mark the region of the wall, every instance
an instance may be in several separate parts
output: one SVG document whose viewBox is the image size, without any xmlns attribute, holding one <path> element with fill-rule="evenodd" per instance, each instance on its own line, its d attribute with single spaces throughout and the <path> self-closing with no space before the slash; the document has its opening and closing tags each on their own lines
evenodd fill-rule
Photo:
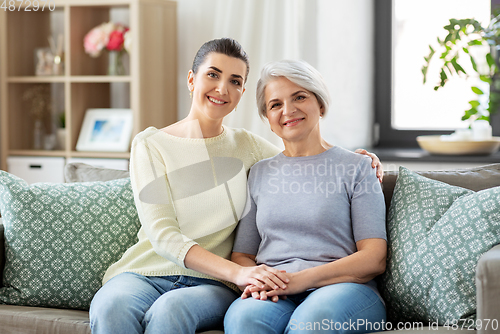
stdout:
<svg viewBox="0 0 500 334">
<path fill-rule="evenodd" d="M 180 119 L 187 115 L 190 105 L 189 92 L 186 85 L 187 73 L 197 49 L 207 40 L 228 36 L 238 40 L 250 56 L 251 69 L 245 93 L 236 112 L 232 113 L 225 122 L 227 125 L 246 128 L 278 144 L 282 143 L 258 117 L 255 105 L 255 86 L 262 66 L 269 61 L 287 58 L 292 59 L 304 59 L 317 68 L 324 76 L 330 89 L 332 101 L 329 115 L 323 119 L 322 130 L 323 135 L 330 143 L 352 149 L 369 146 L 371 142 L 371 128 L 373 113 L 373 0 L 353 0 L 349 1 L 331 0 L 178 0 L 178 46 L 179 66 L 178 79 L 179 91 L 178 96 L 179 106 L 178 115 Z"/>
</svg>

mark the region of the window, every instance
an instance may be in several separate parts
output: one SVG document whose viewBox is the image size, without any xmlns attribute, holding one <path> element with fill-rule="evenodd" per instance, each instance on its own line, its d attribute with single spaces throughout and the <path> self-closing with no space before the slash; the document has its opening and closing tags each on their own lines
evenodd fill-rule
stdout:
<svg viewBox="0 0 500 334">
<path fill-rule="evenodd" d="M 436 92 L 433 88 L 439 79 L 438 67 L 439 55 L 435 55 L 428 74 L 428 81 L 424 86 L 421 68 L 429 51 L 428 44 L 435 44 L 436 37 L 445 38 L 446 32 L 442 27 L 448 23 L 450 18 L 474 18 L 485 25 L 489 22 L 491 5 L 490 0 L 423 0 L 416 2 L 404 0 L 381 0 L 375 5 L 376 41 L 376 82 L 375 86 L 376 106 L 376 123 L 378 124 L 379 146 L 418 146 L 415 139 L 416 135 L 450 133 L 457 128 L 466 126 L 460 120 L 470 101 L 477 96 L 469 89 L 473 85 L 483 85 L 484 91 L 489 89 L 487 84 L 471 79 L 451 78 L 447 85 Z"/>
</svg>

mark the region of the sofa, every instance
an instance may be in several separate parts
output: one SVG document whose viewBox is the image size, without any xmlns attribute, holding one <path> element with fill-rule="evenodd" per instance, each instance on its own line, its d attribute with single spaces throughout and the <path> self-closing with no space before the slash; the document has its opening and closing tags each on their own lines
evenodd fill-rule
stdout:
<svg viewBox="0 0 500 334">
<path fill-rule="evenodd" d="M 2 304 L 0 308 L 0 333 L 8 334 L 13 333 L 52 333 L 65 334 L 90 333 L 88 310 L 55 307 L 23 306 Z M 475 275 L 477 319 L 500 321 L 500 245 L 493 247 L 482 255 L 477 263 Z M 417 172 L 422 176 L 451 185 L 477 191 L 484 189 L 500 186 L 500 163 L 476 168 L 442 171 Z M 105 182 L 112 182 L 109 180 L 127 178 L 127 172 L 97 168 L 82 164 L 68 164 L 65 170 L 65 178 L 67 182 L 85 182 L 81 184 Z M 390 207 L 393 194 L 397 182 L 398 172 L 384 172 L 383 191 L 388 212 Z M 415 331 L 421 333 L 441 333 L 450 332 L 451 328 L 429 323 L 430 327 L 416 328 L 409 323 L 400 328 L 392 327 L 395 333 Z M 4 279 L 0 288 L 4 286 L 5 279 L 4 275 L 6 242 L 4 236 L 4 226 L 0 224 L 0 274 Z M 497 332 L 498 328 L 481 326 L 477 328 L 477 333 L 492 333 Z M 457 332 L 472 333 L 476 332 L 469 327 L 458 327 Z M 220 331 L 212 331 L 204 333 L 223 333 Z M 384 284 L 381 279 L 378 284 Z"/>
</svg>

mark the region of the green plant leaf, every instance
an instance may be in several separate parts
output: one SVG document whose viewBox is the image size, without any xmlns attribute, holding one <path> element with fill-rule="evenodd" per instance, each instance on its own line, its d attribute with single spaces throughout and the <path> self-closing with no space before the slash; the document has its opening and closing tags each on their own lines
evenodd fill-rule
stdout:
<svg viewBox="0 0 500 334">
<path fill-rule="evenodd" d="M 440 78 L 441 80 L 440 85 L 442 88 L 445 84 L 448 78 L 443 68 L 442 67 L 440 74 Z M 436 87 L 435 90 L 437 90 Z"/>
<path fill-rule="evenodd" d="M 445 38 L 444 43 L 451 42 L 453 38 L 453 32 L 450 32 Z"/>
<path fill-rule="evenodd" d="M 491 53 L 487 53 L 489 54 L 486 54 L 486 60 L 488 64 L 489 67 L 491 68 L 495 63 L 495 62 L 492 56 L 491 57 Z"/>
<path fill-rule="evenodd" d="M 476 46 L 481 45 L 484 43 L 480 40 L 472 40 L 467 43 L 470 46 Z"/>
<path fill-rule="evenodd" d="M 428 69 L 428 66 L 424 65 L 421 70 L 423 74 L 423 84 L 427 83 L 426 82 L 426 78 Z"/>
<path fill-rule="evenodd" d="M 491 84 L 492 80 L 489 76 L 484 75 L 480 75 L 479 77 L 481 81 Z"/>
<path fill-rule="evenodd" d="M 475 120 L 485 120 L 489 122 L 490 121 L 490 117 L 485 115 L 483 115 L 479 117 Z"/>
<path fill-rule="evenodd" d="M 482 90 L 477 87 L 473 86 L 472 88 L 471 86 L 471 90 L 476 94 L 478 95 L 482 95 L 485 93 Z"/>
<path fill-rule="evenodd" d="M 471 100 L 470 102 L 469 100 L 469 104 L 470 104 L 472 108 L 476 108 L 480 105 L 479 101 L 475 100 Z"/>
<path fill-rule="evenodd" d="M 475 60 L 473 56 L 472 55 L 468 55 L 470 56 L 471 64 L 474 70 L 474 71 L 478 72 L 477 65 Z"/>
<path fill-rule="evenodd" d="M 457 60 L 457 56 L 455 56 L 455 57 L 450 60 L 452 61 L 450 61 L 457 74 L 459 74 L 461 72 L 465 74 L 467 74 L 466 73 L 462 66 L 458 64 Z"/>
<path fill-rule="evenodd" d="M 478 110 L 474 107 L 470 109 L 465 111 L 465 112 L 461 119 L 464 121 L 468 119 L 472 116 L 478 113 Z"/>
</svg>

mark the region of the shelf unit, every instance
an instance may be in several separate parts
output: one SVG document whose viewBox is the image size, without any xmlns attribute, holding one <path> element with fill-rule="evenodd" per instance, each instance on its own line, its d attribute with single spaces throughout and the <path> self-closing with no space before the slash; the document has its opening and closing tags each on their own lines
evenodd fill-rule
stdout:
<svg viewBox="0 0 500 334">
<path fill-rule="evenodd" d="M 130 108 L 133 112 L 133 136 L 149 126 L 163 127 L 177 121 L 177 59 L 176 2 L 161 0 L 50 0 L 56 7 L 52 12 L 47 7 L 42 11 L 28 11 L 20 10 L 10 11 L 0 10 L 0 169 L 5 169 L 8 156 L 37 156 L 75 158 L 129 158 L 129 153 L 103 152 L 80 152 L 75 149 L 85 112 L 88 108 Z M 126 60 L 127 65 L 126 76 L 107 76 L 108 58 L 106 50 L 97 59 L 85 54 L 83 43 L 84 35 L 94 27 L 104 22 L 112 21 L 116 12 L 128 22 L 122 22 L 130 27 L 132 38 L 132 49 Z M 52 133 L 54 115 L 64 112 L 66 121 L 66 141 L 64 150 L 33 150 L 34 121 L 30 113 L 30 102 L 22 100 L 24 92 L 35 85 L 49 85 L 51 94 L 52 114 L 45 123 L 46 131 Z M 48 47 L 48 37 L 58 34 L 57 29 L 64 35 L 64 74 L 59 76 L 35 76 L 34 52 L 36 48 Z"/>
</svg>

